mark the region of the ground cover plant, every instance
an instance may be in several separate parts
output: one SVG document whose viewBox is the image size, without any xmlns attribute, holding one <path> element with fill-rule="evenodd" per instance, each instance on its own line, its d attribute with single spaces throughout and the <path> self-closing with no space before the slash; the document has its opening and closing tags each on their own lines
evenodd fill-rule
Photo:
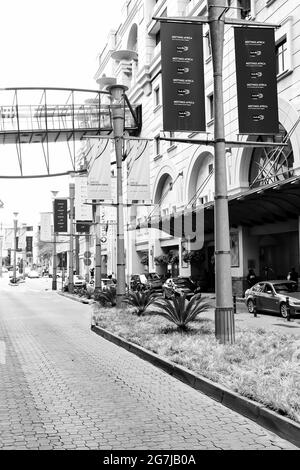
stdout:
<svg viewBox="0 0 300 470">
<path fill-rule="evenodd" d="M 236 329 L 236 341 L 234 345 L 227 344 L 223 345 L 216 340 L 214 334 L 214 322 L 205 317 L 205 312 L 201 313 L 194 320 L 189 323 L 189 328 L 182 330 L 162 316 L 150 311 L 153 307 L 149 306 L 143 314 L 139 316 L 135 315 L 132 307 L 121 309 L 103 307 L 96 302 L 93 306 L 93 320 L 95 324 L 125 339 L 189 369 L 244 396 L 259 402 L 276 411 L 300 423 L 300 362 L 299 345 L 293 336 L 271 331 L 267 331 L 262 328 L 252 328 L 239 325 Z"/>
<path fill-rule="evenodd" d="M 188 324 L 194 320 L 201 313 L 209 309 L 209 304 L 204 300 L 200 298 L 200 294 L 195 296 L 189 301 L 186 300 L 186 296 L 184 294 L 177 297 L 176 295 L 173 300 L 169 300 L 164 298 L 160 298 L 153 301 L 151 305 L 152 309 L 151 313 L 163 316 L 165 318 L 176 325 L 178 329 L 183 331 L 187 331 L 189 327 Z"/>
<path fill-rule="evenodd" d="M 145 312 L 145 311 L 153 302 L 156 297 L 155 293 L 149 289 L 148 290 L 142 291 L 129 291 L 124 300 L 124 303 L 128 304 L 129 306 L 133 307 L 133 312 L 136 312 L 137 315 L 140 315 Z"/>
</svg>

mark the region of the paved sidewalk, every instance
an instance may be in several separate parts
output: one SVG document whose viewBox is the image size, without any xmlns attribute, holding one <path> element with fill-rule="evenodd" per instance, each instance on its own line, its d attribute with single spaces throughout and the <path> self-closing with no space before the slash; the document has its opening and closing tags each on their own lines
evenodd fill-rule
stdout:
<svg viewBox="0 0 300 470">
<path fill-rule="evenodd" d="M 139 449 L 158 450 L 184 449 L 188 450 L 217 449 L 296 449 L 293 445 L 170 376 L 146 362 L 98 336 L 90 331 L 91 308 L 87 305 L 72 301 L 53 292 L 22 292 L 17 289 L 9 291 L 0 291 L 0 449 Z"/>
<path fill-rule="evenodd" d="M 262 328 L 268 331 L 274 331 L 286 334 L 293 334 L 297 340 L 300 338 L 300 318 L 293 318 L 289 321 L 283 318 L 279 315 L 257 313 L 257 317 L 249 313 L 244 301 L 241 299 L 236 305 L 235 324 L 237 328 L 240 327 Z M 203 297 L 207 297 L 213 308 L 204 314 L 207 318 L 214 319 L 215 294 L 208 293 L 210 294 L 203 293 Z"/>
</svg>

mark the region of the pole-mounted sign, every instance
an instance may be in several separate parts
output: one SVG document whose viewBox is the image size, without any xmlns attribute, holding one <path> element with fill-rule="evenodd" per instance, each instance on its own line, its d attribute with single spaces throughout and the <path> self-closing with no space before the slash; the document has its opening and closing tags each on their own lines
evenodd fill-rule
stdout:
<svg viewBox="0 0 300 470">
<path fill-rule="evenodd" d="M 277 89 L 275 48 L 274 30 L 267 28 L 244 28 L 234 27 L 235 43 L 236 67 L 239 128 L 239 132 L 243 134 L 275 134 L 279 132 L 278 123 L 278 112 Z"/>
<path fill-rule="evenodd" d="M 67 199 L 55 199 L 54 202 L 54 231 L 55 233 L 60 232 L 67 232 Z"/>
<path fill-rule="evenodd" d="M 33 237 L 31 236 L 26 236 L 26 253 L 32 253 L 32 252 L 33 246 L 32 248 L 33 242 L 32 244 L 33 240 Z"/>
<path fill-rule="evenodd" d="M 79 233 L 89 233 L 90 227 L 91 226 L 91 222 L 89 221 L 76 221 L 76 232 Z"/>
<path fill-rule="evenodd" d="M 167 131 L 205 131 L 206 127 L 205 118 L 204 79 L 203 54 L 203 40 L 202 25 L 197 24 L 173 23 L 161 23 L 161 54 L 162 76 L 163 114 L 163 129 Z"/>
</svg>

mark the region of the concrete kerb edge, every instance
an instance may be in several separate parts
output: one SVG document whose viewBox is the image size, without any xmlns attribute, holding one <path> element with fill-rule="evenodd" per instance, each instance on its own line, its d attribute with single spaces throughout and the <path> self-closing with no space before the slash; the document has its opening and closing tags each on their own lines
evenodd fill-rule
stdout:
<svg viewBox="0 0 300 470">
<path fill-rule="evenodd" d="M 56 291 L 57 294 L 65 297 L 71 300 L 73 300 L 82 303 L 86 304 L 90 304 L 94 302 L 93 300 L 84 299 L 78 298 L 71 294 L 69 294 L 65 292 L 60 291 Z"/>
<path fill-rule="evenodd" d="M 300 425 L 289 419 L 267 408 L 262 404 L 256 402 L 213 382 L 206 378 L 196 374 L 184 367 L 162 358 L 156 354 L 123 339 L 96 325 L 92 325 L 91 330 L 95 333 L 149 362 L 153 365 L 160 368 L 170 375 L 215 400 L 227 407 L 250 419 L 260 425 L 292 443 L 300 448 Z"/>
</svg>

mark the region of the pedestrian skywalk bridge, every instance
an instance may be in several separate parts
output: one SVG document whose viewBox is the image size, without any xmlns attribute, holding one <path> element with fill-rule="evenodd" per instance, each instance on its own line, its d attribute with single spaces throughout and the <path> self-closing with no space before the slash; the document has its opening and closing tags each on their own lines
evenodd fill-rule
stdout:
<svg viewBox="0 0 300 470">
<path fill-rule="evenodd" d="M 76 153 L 78 149 L 77 143 L 83 140 L 88 136 L 106 136 L 113 133 L 112 116 L 112 106 L 109 92 L 93 90 L 58 88 L 6 88 L 0 90 L 0 144 L 14 144 L 18 164 L 14 175 L 26 176 L 24 172 L 23 159 L 25 144 L 39 143 L 42 147 L 40 154 L 46 165 L 45 173 L 51 175 L 50 168 L 56 169 L 55 162 L 50 165 L 50 144 L 67 143 L 67 152 L 70 157 L 69 162 L 71 162 L 70 171 L 76 171 Z M 130 105 L 128 99 L 124 99 L 124 130 L 133 136 L 139 131 L 139 125 L 135 107 Z M 2 169 L 1 161 L 5 153 L 0 147 L 0 177 L 6 177 Z"/>
</svg>

